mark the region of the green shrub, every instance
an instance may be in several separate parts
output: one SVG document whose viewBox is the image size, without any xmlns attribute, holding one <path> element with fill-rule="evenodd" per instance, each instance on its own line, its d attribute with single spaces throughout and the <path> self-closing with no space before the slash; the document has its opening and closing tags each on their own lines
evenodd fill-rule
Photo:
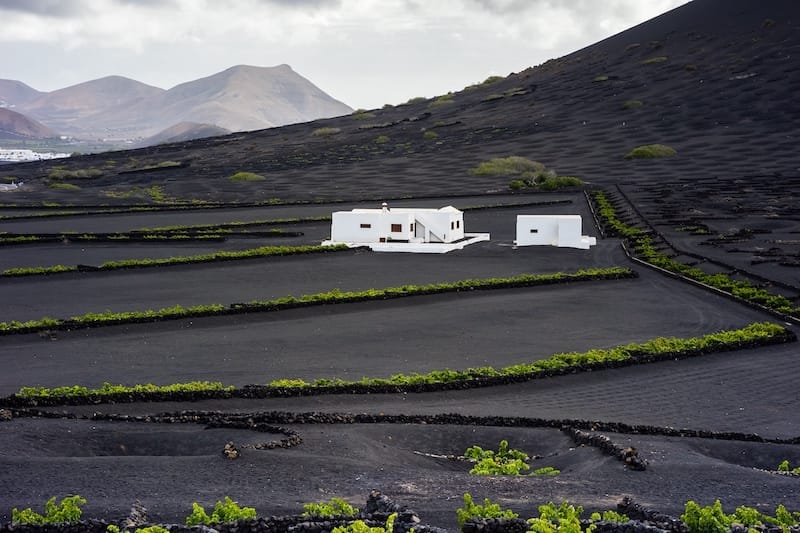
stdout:
<svg viewBox="0 0 800 533">
<path fill-rule="evenodd" d="M 488 175 L 501 175 L 505 176 L 514 175 L 519 175 L 530 172 L 537 173 L 547 169 L 542 163 L 519 156 L 509 156 L 507 157 L 495 158 L 482 162 L 476 167 L 469 170 L 470 174 L 479 176 Z"/>
<path fill-rule="evenodd" d="M 377 144 L 382 144 L 386 143 L 390 141 L 390 137 L 385 135 L 380 135 L 373 141 Z"/>
<path fill-rule="evenodd" d="M 340 128 L 332 127 L 323 127 L 315 129 L 310 135 L 317 137 L 325 137 L 334 135 L 340 132 L 341 130 Z"/>
<path fill-rule="evenodd" d="M 263 181 L 267 179 L 264 176 L 256 173 L 248 172 L 238 172 L 227 178 L 232 181 L 248 182 L 257 181 Z"/>
<path fill-rule="evenodd" d="M 331 533 L 393 533 L 394 529 L 394 522 L 397 516 L 397 513 L 393 513 L 388 517 L 384 526 L 369 527 L 363 520 L 357 520 L 345 526 L 338 526 L 331 530 Z"/>
<path fill-rule="evenodd" d="M 133 533 L 170 533 L 170 530 L 162 526 L 156 525 L 140 528 L 136 528 Z M 112 524 L 108 524 L 106 531 L 109 533 L 131 533 L 128 529 L 121 530 L 118 525 Z"/>
<path fill-rule="evenodd" d="M 344 499 L 334 497 L 329 502 L 309 503 L 303 505 L 304 509 L 303 516 L 314 517 L 349 517 L 356 516 L 359 510 Z"/>
<path fill-rule="evenodd" d="M 472 446 L 465 451 L 465 456 L 476 463 L 474 467 L 470 470 L 470 474 L 481 475 L 520 475 L 521 472 L 530 468 L 526 462 L 528 459 L 528 455 L 522 451 L 508 448 L 508 441 L 502 440 L 499 445 L 498 451 L 485 450 L 478 446 Z"/>
<path fill-rule="evenodd" d="M 641 64 L 646 65 L 655 64 L 664 62 L 668 60 L 668 56 L 655 56 L 641 61 Z"/>
<path fill-rule="evenodd" d="M 438 97 L 428 104 L 428 107 L 431 108 L 447 105 L 454 103 L 453 96 L 452 94 L 446 94 Z"/>
<path fill-rule="evenodd" d="M 612 510 L 606 510 L 601 513 L 597 512 L 591 514 L 590 519 L 593 521 L 600 521 L 622 523 L 628 522 L 630 520 L 628 516 L 617 512 Z"/>
<path fill-rule="evenodd" d="M 542 163 L 518 156 L 511 156 L 502 158 L 494 158 L 483 162 L 468 171 L 471 175 L 481 175 L 516 176 L 509 182 L 509 186 L 513 191 L 528 187 L 532 187 L 548 191 L 569 187 L 582 185 L 584 182 L 578 178 L 569 176 L 557 176 L 556 172 L 551 169 L 547 169 Z"/>
<path fill-rule="evenodd" d="M 800 474 L 800 467 L 791 468 L 788 460 L 783 460 L 779 465 L 777 469 L 778 471 L 783 472 L 795 473 Z"/>
<path fill-rule="evenodd" d="M 561 471 L 549 466 L 541 468 L 532 471 L 530 475 L 535 476 L 556 476 L 560 474 Z"/>
<path fill-rule="evenodd" d="M 463 527 L 466 522 L 473 518 L 482 518 L 486 519 L 497 518 L 518 518 L 518 514 L 509 509 L 503 510 L 498 503 L 493 503 L 486 497 L 482 506 L 474 503 L 472 497 L 468 492 L 463 495 L 464 507 L 456 509 L 456 511 L 459 527 Z"/>
<path fill-rule="evenodd" d="M 196 392 L 221 391 L 233 391 L 233 386 L 223 386 L 221 382 L 195 381 L 185 383 L 179 383 L 168 385 L 140 384 L 132 386 L 116 385 L 106 382 L 98 389 L 91 389 L 79 385 L 49 388 L 41 387 L 21 387 L 16 394 L 19 398 L 36 399 L 59 397 L 102 397 L 122 394 Z"/>
<path fill-rule="evenodd" d="M 733 514 L 729 515 L 725 513 L 719 500 L 717 500 L 710 506 L 700 507 L 695 501 L 686 502 L 685 511 L 681 516 L 681 520 L 689 527 L 691 533 L 724 533 L 728 531 L 733 523 L 737 523 L 747 526 L 780 526 L 786 531 L 790 527 L 800 524 L 800 512 L 790 512 L 782 505 L 777 506 L 774 517 L 765 514 L 751 507 L 741 506 L 737 508 Z"/>
<path fill-rule="evenodd" d="M 541 190 L 550 191 L 565 188 L 584 185 L 584 181 L 576 177 L 568 176 L 558 176 L 556 177 L 546 177 L 540 181 L 534 184 Z"/>
<path fill-rule="evenodd" d="M 636 147 L 624 156 L 625 159 L 645 159 L 675 156 L 677 152 L 672 148 L 666 145 L 660 144 L 651 144 L 649 145 L 644 145 Z"/>
<path fill-rule="evenodd" d="M 102 170 L 94 168 L 72 170 L 68 170 L 62 167 L 55 167 L 48 173 L 47 177 L 52 180 L 69 179 L 69 178 L 76 179 L 81 179 L 92 178 L 100 176 L 103 174 Z"/>
<path fill-rule="evenodd" d="M 241 507 L 229 497 L 225 496 L 224 502 L 217 501 L 210 517 L 206 512 L 204 508 L 195 502 L 192 505 L 192 513 L 186 519 L 186 526 L 203 525 L 210 525 L 216 523 L 225 523 L 245 519 L 252 519 L 256 518 L 256 512 L 254 508 L 245 507 Z"/>
<path fill-rule="evenodd" d="M 606 75 L 598 75 L 592 80 L 595 82 L 604 82 L 609 80 L 609 77 Z"/>
<path fill-rule="evenodd" d="M 59 504 L 56 504 L 56 497 L 51 497 L 45 504 L 45 514 L 43 515 L 36 513 L 30 507 L 18 512 L 17 508 L 12 509 L 12 523 L 17 524 L 30 524 L 34 525 L 55 524 L 74 523 L 79 522 L 82 514 L 80 506 L 86 504 L 86 500 L 78 495 L 74 495 L 63 498 Z"/>
<path fill-rule="evenodd" d="M 54 189 L 74 191 L 81 190 L 80 186 L 74 184 L 61 182 L 49 182 L 47 187 Z"/>
<path fill-rule="evenodd" d="M 625 109 L 635 109 L 641 107 L 643 104 L 643 102 L 639 100 L 632 99 L 630 100 L 626 100 L 623 105 L 624 110 Z"/>
<path fill-rule="evenodd" d="M 538 507 L 540 515 L 538 518 L 532 518 L 527 520 L 528 526 L 528 533 L 582 533 L 582 529 L 580 521 L 580 517 L 584 509 L 580 506 L 574 506 L 565 501 L 558 506 L 551 502 Z M 585 531 L 591 533 L 597 527 L 591 524 Z"/>
<path fill-rule="evenodd" d="M 352 117 L 357 120 L 363 120 L 376 117 L 375 113 L 373 113 L 363 109 L 358 109 L 351 114 Z"/>
<path fill-rule="evenodd" d="M 424 140 L 425 139 L 434 139 L 439 137 L 439 135 L 436 131 L 432 130 L 426 130 L 423 135 Z"/>
</svg>

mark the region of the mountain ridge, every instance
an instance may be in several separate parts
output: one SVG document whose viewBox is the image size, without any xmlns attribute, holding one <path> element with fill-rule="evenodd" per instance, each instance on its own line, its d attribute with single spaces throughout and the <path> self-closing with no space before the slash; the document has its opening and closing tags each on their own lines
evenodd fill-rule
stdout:
<svg viewBox="0 0 800 533">
<path fill-rule="evenodd" d="M 184 122 L 209 124 L 231 131 L 249 131 L 351 113 L 352 108 L 326 94 L 307 79 L 296 73 L 289 65 L 282 64 L 274 67 L 259 67 L 247 65 L 237 65 L 211 75 L 182 83 L 165 90 L 122 76 L 114 75 L 87 81 L 50 92 L 39 92 L 16 80 L 0 80 L 0 96 L 17 111 L 62 133 L 79 138 L 141 139 L 153 136 L 168 128 Z"/>
</svg>

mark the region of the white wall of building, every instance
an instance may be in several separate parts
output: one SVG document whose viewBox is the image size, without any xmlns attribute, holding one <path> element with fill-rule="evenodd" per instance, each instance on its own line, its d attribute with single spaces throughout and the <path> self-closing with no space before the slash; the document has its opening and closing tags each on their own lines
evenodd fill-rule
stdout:
<svg viewBox="0 0 800 533">
<path fill-rule="evenodd" d="M 517 219 L 515 244 L 518 246 L 545 245 L 586 249 L 596 244 L 596 238 L 582 235 L 582 220 L 580 215 L 518 215 Z"/>
<path fill-rule="evenodd" d="M 387 208 L 381 209 L 359 209 L 332 213 L 331 241 L 346 243 L 367 243 L 401 241 L 420 243 L 430 242 L 451 243 L 464 238 L 463 212 L 449 206 L 441 209 Z"/>
</svg>

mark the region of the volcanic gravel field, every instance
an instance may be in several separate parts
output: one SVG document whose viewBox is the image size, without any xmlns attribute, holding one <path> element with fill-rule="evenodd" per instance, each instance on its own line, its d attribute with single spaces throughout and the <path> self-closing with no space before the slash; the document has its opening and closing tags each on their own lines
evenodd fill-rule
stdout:
<svg viewBox="0 0 800 533">
<path fill-rule="evenodd" d="M 614 347 L 661 337 L 689 338 L 771 321 L 796 334 L 800 322 L 661 271 L 639 261 L 601 224 L 590 201 L 594 190 L 608 195 L 623 221 L 652 235 L 657 250 L 710 274 L 721 273 L 784 296 L 800 308 L 800 160 L 797 149 L 800 118 L 800 4 L 787 0 L 697 0 L 671 12 L 563 58 L 437 99 L 375 109 L 366 121 L 352 116 L 124 152 L 3 166 L 0 175 L 24 179 L 25 187 L 0 195 L 0 238 L 49 236 L 47 240 L 1 245 L 0 270 L 81 264 L 79 272 L 0 278 L 0 323 L 210 304 L 230 306 L 285 297 L 613 267 L 631 268 L 635 277 L 484 290 L 471 290 L 276 310 L 0 335 L 0 524 L 10 522 L 12 508 L 41 510 L 48 497 L 84 496 L 84 516 L 118 523 L 140 499 L 152 523 L 183 523 L 194 501 L 209 507 L 226 495 L 266 516 L 300 514 L 303 504 L 341 497 L 360 507 L 374 489 L 416 512 L 423 524 L 455 531 L 463 494 L 489 499 L 530 518 L 543 503 L 567 500 L 590 511 L 612 509 L 626 496 L 647 508 L 679 517 L 689 499 L 706 506 L 719 498 L 728 512 L 743 504 L 771 513 L 778 504 L 800 511 L 800 477 L 775 473 L 782 460 L 800 467 L 800 358 L 796 342 L 711 353 L 484 386 L 256 397 L 23 406 L 12 396 L 23 387 L 216 381 L 242 389 L 283 379 L 358 379 L 535 362 L 557 353 Z M 491 233 L 491 240 L 445 254 L 378 253 L 363 249 L 97 271 L 107 261 L 188 256 L 269 246 L 317 245 L 329 236 L 332 211 L 379 206 L 383 200 L 394 206 L 463 208 L 466 231 Z M 513 246 L 515 217 L 521 214 L 581 214 L 584 233 L 598 238 L 591 250 Z M 584 179 L 585 186 L 552 192 L 509 190 L 510 177 L 469 173 L 480 161 L 513 154 Z M 496 449 L 502 439 L 532 456 L 531 469 L 550 466 L 562 471 L 556 476 L 475 476 L 458 456 L 473 445 Z M 80 191 L 50 189 L 47 175 L 57 163 L 68 169 L 102 168 L 100 176 L 72 179 Z M 644 160 L 623 159 L 634 146 L 653 143 L 673 146 L 676 156 Z M 163 238 L 178 226 L 218 225 L 213 240 Z M 646 469 L 623 462 L 609 450 L 634 448 Z M 237 184 L 226 178 L 238 171 L 258 172 L 267 180 Z M 135 171 L 168 160 L 184 164 L 155 171 Z M 241 451 L 234 461 L 222 454 L 229 441 Z M 339 128 L 338 134 L 311 135 L 321 127 Z M 160 186 L 161 202 L 142 191 Z M 631 98 L 643 104 L 627 110 Z"/>
</svg>

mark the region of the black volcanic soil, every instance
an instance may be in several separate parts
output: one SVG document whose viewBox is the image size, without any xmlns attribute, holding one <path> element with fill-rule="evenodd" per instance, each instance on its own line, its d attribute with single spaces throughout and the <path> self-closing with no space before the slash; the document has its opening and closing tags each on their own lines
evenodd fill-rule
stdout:
<svg viewBox="0 0 800 533">
<path fill-rule="evenodd" d="M 541 161 L 564 175 L 577 175 L 612 197 L 628 220 L 653 233 L 659 248 L 699 268 L 765 284 L 800 305 L 800 162 L 796 148 L 800 105 L 793 95 L 800 81 L 800 4 L 790 1 L 700 0 L 590 47 L 490 84 L 455 92 L 450 103 L 427 102 L 382 108 L 366 121 L 349 116 L 280 128 L 136 150 L 3 167 L 0 174 L 25 180 L 23 189 L 1 195 L 2 216 L 97 210 L 100 205 L 155 204 L 142 188 L 158 185 L 172 202 L 211 201 L 231 204 L 219 209 L 0 219 L 0 232 L 28 233 L 132 231 L 136 228 L 316 216 L 388 199 L 397 204 L 468 207 L 565 200 L 571 203 L 466 211 L 467 231 L 489 231 L 493 240 L 444 255 L 380 254 L 363 251 L 28 278 L 0 278 L 0 321 L 207 303 L 224 304 L 289 295 L 608 266 L 632 267 L 639 278 L 466 293 L 42 334 L 0 336 L 0 395 L 10 394 L 24 386 L 219 380 L 239 386 L 282 378 L 367 377 L 529 361 L 563 351 L 613 346 L 660 336 L 693 336 L 778 318 L 630 262 L 616 239 L 602 239 L 590 250 L 512 247 L 514 216 L 523 213 L 581 213 L 586 234 L 600 236 L 581 192 L 510 194 L 507 177 L 474 176 L 467 171 L 489 157 L 517 155 Z M 228 495 L 264 515 L 299 513 L 303 503 L 343 497 L 360 506 L 375 488 L 418 512 L 423 522 L 454 530 L 463 492 L 490 499 L 530 517 L 542 503 L 567 499 L 590 510 L 612 509 L 624 495 L 658 511 L 679 515 L 689 499 L 708 505 L 719 497 L 727 511 L 744 504 L 772 512 L 778 503 L 800 511 L 800 479 L 771 472 L 783 459 L 800 466 L 800 432 L 797 343 L 570 375 L 517 384 L 458 391 L 52 407 L 47 417 L 19 416 L 0 423 L 0 521 L 9 521 L 12 507 L 41 509 L 48 497 L 78 493 L 87 498 L 86 516 L 119 520 L 138 497 L 156 521 L 181 522 L 196 501 L 208 506 Z M 222 243 L 50 243 L 0 247 L 0 267 L 90 263 L 130 257 L 159 257 L 259 245 L 314 243 L 328 236 L 327 222 L 276 226 L 305 235 L 284 240 L 232 238 Z M 459 454 L 473 444 L 495 448 L 502 438 L 537 458 L 533 465 L 560 468 L 557 477 L 475 477 L 466 464 L 423 454 Z M 298 447 L 266 449 L 248 447 L 283 435 L 189 423 L 164 423 L 155 415 L 188 410 L 268 419 L 303 438 Z M 560 426 L 593 427 L 615 443 L 636 448 L 649 467 L 640 473 L 594 447 L 577 445 Z M 45 179 L 55 166 L 102 170 L 97 178 L 63 178 L 82 187 L 79 192 L 48 188 Z M 670 144 L 678 155 L 656 160 L 623 160 L 634 146 L 652 143 Z M 226 178 L 239 170 L 267 175 L 264 182 L 234 183 Z M 242 446 L 242 456 L 233 462 L 221 454 L 228 440 Z M 151 422 L 106 420 L 108 414 L 151 416 Z M 136 171 L 163 161 L 181 161 L 184 166 Z M 341 129 L 331 136 L 311 135 L 321 126 Z M 334 419 L 300 416 L 310 412 L 342 414 Z M 295 205 L 242 206 L 271 200 Z M 624 102 L 636 99 L 643 105 L 625 110 Z"/>
</svg>

